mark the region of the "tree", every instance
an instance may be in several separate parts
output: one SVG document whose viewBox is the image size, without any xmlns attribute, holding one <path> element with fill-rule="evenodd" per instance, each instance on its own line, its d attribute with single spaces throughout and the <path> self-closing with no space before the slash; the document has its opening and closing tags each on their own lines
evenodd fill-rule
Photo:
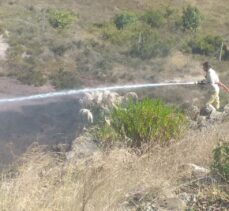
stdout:
<svg viewBox="0 0 229 211">
<path fill-rule="evenodd" d="M 190 5 L 185 9 L 183 10 L 183 14 L 182 19 L 184 30 L 196 31 L 200 25 L 201 21 L 201 16 L 200 11 L 195 7 L 191 7 Z"/>
</svg>

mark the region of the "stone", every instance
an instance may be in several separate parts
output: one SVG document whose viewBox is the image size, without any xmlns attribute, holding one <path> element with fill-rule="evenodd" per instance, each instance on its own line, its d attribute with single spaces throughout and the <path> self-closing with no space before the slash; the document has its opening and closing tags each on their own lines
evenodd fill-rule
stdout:
<svg viewBox="0 0 229 211">
<path fill-rule="evenodd" d="M 229 104 L 225 105 L 223 109 L 225 113 L 229 113 Z"/>
<path fill-rule="evenodd" d="M 164 209 L 167 210 L 176 211 L 180 211 L 185 210 L 186 206 L 185 202 L 180 199 L 176 197 L 174 198 L 166 198 L 158 201 L 158 203 L 159 207 Z"/>
<path fill-rule="evenodd" d="M 191 105 L 188 109 L 187 107 L 186 114 L 191 120 L 196 120 L 198 117 L 200 113 L 200 111 L 198 107 L 193 105 Z"/>
<path fill-rule="evenodd" d="M 97 141 L 89 134 L 86 133 L 78 137 L 74 140 L 72 144 L 71 151 L 67 152 L 66 155 L 67 160 L 69 160 L 75 158 L 81 159 L 82 158 L 88 157 L 92 155 L 96 152 L 99 151 L 99 145 L 98 141 Z"/>
<path fill-rule="evenodd" d="M 200 115 L 203 116 L 208 116 L 208 117 L 217 110 L 213 107 L 214 106 L 208 105 L 204 107 L 200 110 Z"/>
</svg>

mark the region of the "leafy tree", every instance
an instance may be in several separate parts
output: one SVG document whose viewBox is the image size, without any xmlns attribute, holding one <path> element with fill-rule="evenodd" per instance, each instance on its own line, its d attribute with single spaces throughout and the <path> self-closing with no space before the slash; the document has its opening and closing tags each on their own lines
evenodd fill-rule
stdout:
<svg viewBox="0 0 229 211">
<path fill-rule="evenodd" d="M 191 7 L 190 5 L 185 9 L 183 10 L 183 14 L 182 18 L 183 26 L 185 30 L 196 31 L 200 25 L 201 21 L 201 16 L 200 11 L 195 7 Z"/>
</svg>

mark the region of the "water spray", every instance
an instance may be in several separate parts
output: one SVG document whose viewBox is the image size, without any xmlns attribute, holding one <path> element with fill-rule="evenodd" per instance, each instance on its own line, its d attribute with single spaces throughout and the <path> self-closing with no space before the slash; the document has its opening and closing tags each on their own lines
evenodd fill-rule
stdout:
<svg viewBox="0 0 229 211">
<path fill-rule="evenodd" d="M 0 99 L 0 103 L 10 103 L 23 101 L 34 100 L 50 98 L 58 97 L 63 96 L 75 95 L 89 92 L 108 91 L 132 89 L 136 89 L 154 87 L 170 86 L 185 85 L 194 85 L 197 83 L 195 82 L 171 82 L 167 83 L 156 83 L 144 84 L 126 85 L 122 85 L 106 87 L 90 88 L 78 89 L 66 90 L 62 91 L 45 93 L 41 94 L 37 94 L 28 96 L 15 97 L 11 98 L 6 98 Z"/>
</svg>

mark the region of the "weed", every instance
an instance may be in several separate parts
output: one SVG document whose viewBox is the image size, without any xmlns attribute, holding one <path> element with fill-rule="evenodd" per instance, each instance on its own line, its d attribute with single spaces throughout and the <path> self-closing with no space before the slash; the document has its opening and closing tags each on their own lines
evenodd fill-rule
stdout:
<svg viewBox="0 0 229 211">
<path fill-rule="evenodd" d="M 213 162 L 212 167 L 213 171 L 217 173 L 219 175 L 224 179 L 228 181 L 229 181 L 229 143 L 226 143 L 226 142 L 217 146 L 213 151 Z"/>
</svg>

